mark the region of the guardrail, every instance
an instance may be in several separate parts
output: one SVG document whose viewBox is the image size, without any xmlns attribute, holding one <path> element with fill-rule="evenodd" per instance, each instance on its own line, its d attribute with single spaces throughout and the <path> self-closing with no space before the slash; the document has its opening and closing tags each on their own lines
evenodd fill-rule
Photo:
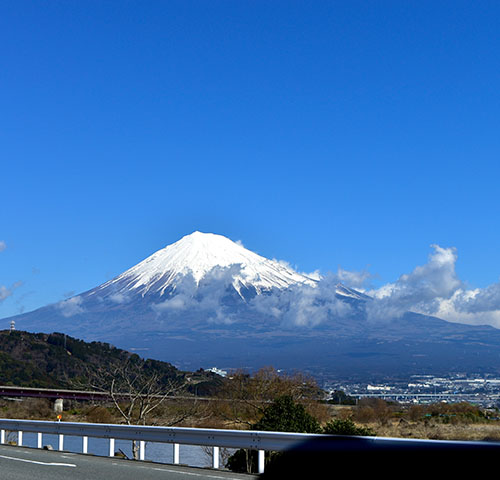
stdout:
<svg viewBox="0 0 500 480">
<path fill-rule="evenodd" d="M 470 442 L 404 439 L 373 437 L 347 437 L 316 434 L 258 431 L 171 427 L 82 423 L 76 422 L 61 422 L 6 419 L 0 419 L 0 444 L 5 444 L 7 431 L 18 432 L 18 445 L 23 446 L 23 432 L 37 433 L 37 448 L 43 448 L 43 434 L 59 435 L 58 451 L 64 450 L 64 435 L 82 437 L 82 453 L 88 453 L 88 437 L 109 439 L 109 456 L 115 456 L 115 439 L 135 441 L 139 442 L 139 460 L 145 460 L 146 442 L 164 443 L 173 444 L 173 464 L 180 464 L 179 444 L 206 446 L 213 447 L 212 468 L 219 468 L 219 447 L 251 449 L 258 451 L 258 473 L 264 473 L 264 451 L 287 451 L 307 444 L 313 445 L 324 440 L 328 440 L 328 451 L 336 450 L 340 451 L 353 448 L 349 440 L 362 440 L 364 450 L 367 446 L 382 449 L 395 449 L 421 447 L 436 449 L 447 447 L 458 448 L 471 446 L 489 448 L 494 447 L 496 453 L 500 452 L 500 443 Z"/>
<path fill-rule="evenodd" d="M 258 467 L 259 473 L 264 473 L 264 451 L 284 451 L 318 436 L 314 434 L 211 429 L 199 428 L 168 427 L 81 423 L 77 422 L 64 422 L 0 419 L 0 444 L 5 444 L 6 438 L 6 431 L 18 431 L 18 445 L 22 446 L 23 441 L 22 432 L 37 433 L 37 447 L 42 448 L 43 443 L 42 438 L 43 434 L 53 434 L 59 436 L 58 450 L 64 450 L 64 435 L 82 437 L 82 453 L 88 453 L 88 437 L 109 439 L 109 456 L 115 456 L 115 439 L 135 441 L 139 441 L 139 459 L 144 461 L 146 442 L 166 443 L 173 444 L 173 464 L 179 464 L 179 444 L 208 446 L 213 448 L 212 463 L 213 468 L 220 468 L 219 461 L 219 447 L 238 448 L 244 448 L 258 451 Z"/>
</svg>

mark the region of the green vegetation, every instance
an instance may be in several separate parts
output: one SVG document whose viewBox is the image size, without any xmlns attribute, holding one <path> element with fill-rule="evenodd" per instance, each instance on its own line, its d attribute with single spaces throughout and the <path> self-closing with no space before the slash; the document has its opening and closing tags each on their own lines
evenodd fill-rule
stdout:
<svg viewBox="0 0 500 480">
<path fill-rule="evenodd" d="M 109 390 L 112 377 L 111 373 L 126 364 L 133 365 L 136 372 L 141 372 L 146 376 L 156 376 L 160 387 L 183 383 L 188 393 L 208 394 L 219 388 L 223 382 L 222 378 L 214 374 L 200 370 L 194 373 L 180 371 L 169 363 L 149 359 L 145 360 L 135 354 L 116 348 L 108 343 L 96 342 L 85 342 L 60 333 L 45 334 L 41 333 L 34 334 L 22 331 L 6 331 L 0 331 L 0 384 L 24 387 L 43 388 L 58 388 L 92 390 L 96 373 L 102 379 L 107 378 L 107 382 L 101 382 L 99 386 L 101 390 Z"/>
<path fill-rule="evenodd" d="M 442 403 L 427 405 L 416 405 L 409 408 L 408 413 L 408 417 L 414 420 L 431 420 L 437 423 L 450 424 L 467 423 L 479 423 L 488 421 L 488 415 L 479 407 L 466 402 L 452 404 Z"/>
<path fill-rule="evenodd" d="M 275 399 L 264 411 L 262 418 L 252 426 L 252 430 L 289 432 L 320 433 L 321 429 L 319 422 L 310 414 L 305 409 L 304 405 L 294 402 L 292 397 L 288 395 L 284 395 Z"/>
<path fill-rule="evenodd" d="M 326 434 L 335 435 L 362 436 L 376 436 L 375 431 L 370 428 L 366 427 L 358 426 L 349 418 L 347 419 L 334 419 L 328 422 L 323 428 L 322 433 Z"/>
<path fill-rule="evenodd" d="M 304 405 L 298 403 L 289 395 L 284 395 L 277 398 L 263 410 L 263 414 L 259 421 L 250 426 L 252 430 L 308 433 L 320 433 L 334 435 L 351 435 L 374 436 L 375 432 L 370 428 L 358 426 L 350 419 L 332 419 L 322 428 L 317 419 L 305 410 Z M 226 465 L 230 470 L 242 473 L 257 473 L 257 452 L 240 449 L 229 458 Z M 267 466 L 278 459 L 281 454 L 276 452 L 265 452 L 265 462 Z"/>
<path fill-rule="evenodd" d="M 64 420 L 104 423 L 120 423 L 225 428 L 238 428 L 273 431 L 321 433 L 336 435 L 353 435 L 468 440 L 500 440 L 499 412 L 486 410 L 468 403 L 419 405 L 405 405 L 372 398 L 361 399 L 357 404 L 342 391 L 336 392 L 330 402 L 325 402 L 325 394 L 312 378 L 299 373 L 286 375 L 269 366 L 251 374 L 242 371 L 235 372 L 227 379 L 200 369 L 196 372 L 183 372 L 166 362 L 147 359 L 102 342 L 85 342 L 60 333 L 36 334 L 19 331 L 0 331 L 0 384 L 24 387 L 99 390 L 108 394 L 105 402 L 65 402 Z M 18 401 L 0 399 L 0 416 L 11 418 L 54 419 L 51 401 L 41 399 L 25 399 Z M 256 472 L 257 452 L 239 450 L 227 460 L 226 465 L 236 471 Z M 280 454 L 266 453 L 265 462 L 271 464 Z M 195 395 L 208 397 L 200 402 Z"/>
<path fill-rule="evenodd" d="M 331 394 L 330 398 L 328 401 L 329 404 L 338 405 L 355 405 L 356 403 L 356 399 L 346 394 L 345 393 L 345 392 L 341 390 L 337 390 Z"/>
<path fill-rule="evenodd" d="M 283 396 L 289 396 L 296 402 L 304 406 L 306 411 L 321 422 L 328 418 L 327 407 L 322 401 L 324 393 L 312 378 L 299 373 L 289 375 L 277 372 L 273 367 L 265 367 L 251 375 L 242 371 L 235 372 L 228 381 L 223 384 L 218 393 L 219 400 L 215 406 L 213 416 L 226 421 L 229 427 L 250 428 L 263 417 L 265 410 L 270 403 Z"/>
<path fill-rule="evenodd" d="M 290 395 L 284 395 L 275 399 L 270 405 L 265 408 L 261 419 L 251 426 L 251 430 L 293 432 L 312 433 L 321 433 L 321 428 L 319 422 L 310 414 L 306 411 L 303 405 L 296 403 Z M 257 452 L 240 449 L 233 454 L 228 460 L 226 465 L 230 470 L 243 473 L 248 472 L 257 472 Z M 266 452 L 265 457 L 266 464 L 269 464 L 277 458 L 280 454 L 275 452 Z"/>
<path fill-rule="evenodd" d="M 383 426 L 387 426 L 396 421 L 432 424 L 460 424 L 483 423 L 488 422 L 490 415 L 487 414 L 484 409 L 466 402 L 456 403 L 436 403 L 424 405 L 403 405 L 396 403 L 387 402 L 381 399 L 372 399 L 366 398 L 360 400 L 359 404 L 351 410 L 352 419 L 360 423 L 368 424 L 366 423 L 376 424 Z"/>
</svg>

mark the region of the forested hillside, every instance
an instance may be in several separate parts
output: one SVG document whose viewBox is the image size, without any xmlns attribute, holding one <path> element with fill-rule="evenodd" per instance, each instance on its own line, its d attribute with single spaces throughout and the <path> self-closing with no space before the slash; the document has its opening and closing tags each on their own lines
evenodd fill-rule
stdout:
<svg viewBox="0 0 500 480">
<path fill-rule="evenodd" d="M 194 373 L 180 371 L 168 362 L 142 358 L 137 355 L 115 347 L 107 343 L 95 342 L 85 342 L 60 333 L 39 333 L 35 334 L 22 331 L 13 331 L 5 330 L 0 332 L 0 384 L 28 387 L 80 389 L 91 386 L 96 373 L 101 373 L 100 378 L 112 378 L 112 372 L 126 364 L 133 364 L 136 371 L 141 371 L 145 376 L 153 375 L 166 385 L 170 385 L 174 382 L 186 384 L 188 392 L 204 395 L 214 393 L 222 382 L 221 378 L 209 372 L 199 371 Z"/>
</svg>

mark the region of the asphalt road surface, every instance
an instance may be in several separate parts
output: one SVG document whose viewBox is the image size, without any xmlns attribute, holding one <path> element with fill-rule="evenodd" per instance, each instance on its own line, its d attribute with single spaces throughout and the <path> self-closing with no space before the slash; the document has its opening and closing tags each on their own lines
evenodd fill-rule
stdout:
<svg viewBox="0 0 500 480">
<path fill-rule="evenodd" d="M 156 463 L 144 462 L 55 451 L 49 451 L 38 449 L 0 445 L 0 480 L 7 480 L 91 480 L 95 479 L 116 480 L 229 480 L 255 480 L 257 476 L 237 474 L 231 472 L 174 465 L 164 465 Z"/>
</svg>

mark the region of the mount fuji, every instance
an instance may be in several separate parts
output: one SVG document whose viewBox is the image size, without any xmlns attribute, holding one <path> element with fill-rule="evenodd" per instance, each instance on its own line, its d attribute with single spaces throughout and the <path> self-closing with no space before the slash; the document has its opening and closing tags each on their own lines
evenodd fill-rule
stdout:
<svg viewBox="0 0 500 480">
<path fill-rule="evenodd" d="M 242 291 L 253 291 L 258 294 L 265 290 L 276 288 L 286 288 L 295 284 L 303 284 L 314 285 L 314 281 L 306 276 L 298 273 L 275 261 L 264 258 L 246 249 L 238 243 L 233 242 L 224 236 L 196 231 L 173 244 L 155 253 L 142 262 L 95 290 L 95 294 L 105 294 L 114 291 L 125 293 L 135 292 L 141 295 L 154 294 L 164 295 L 175 290 L 176 285 L 180 278 L 191 275 L 197 286 L 214 269 L 220 269 L 230 267 L 234 265 L 241 265 L 241 271 L 232 277 L 232 285 L 237 292 L 243 296 Z"/>
<path fill-rule="evenodd" d="M 388 318 L 381 322 L 369 321 L 364 308 L 373 300 L 363 293 L 335 281 L 299 273 L 283 262 L 267 259 L 220 235 L 195 232 L 155 253 L 118 276 L 88 291 L 57 303 L 7 319 L 15 321 L 17 329 L 32 331 L 59 331 L 87 340 L 105 341 L 149 357 L 169 361 L 181 367 L 190 369 L 215 365 L 226 368 L 255 368 L 266 365 L 308 371 L 320 377 L 369 377 L 417 373 L 500 371 L 500 331 L 492 327 L 463 325 L 409 312 L 398 319 Z"/>
</svg>

